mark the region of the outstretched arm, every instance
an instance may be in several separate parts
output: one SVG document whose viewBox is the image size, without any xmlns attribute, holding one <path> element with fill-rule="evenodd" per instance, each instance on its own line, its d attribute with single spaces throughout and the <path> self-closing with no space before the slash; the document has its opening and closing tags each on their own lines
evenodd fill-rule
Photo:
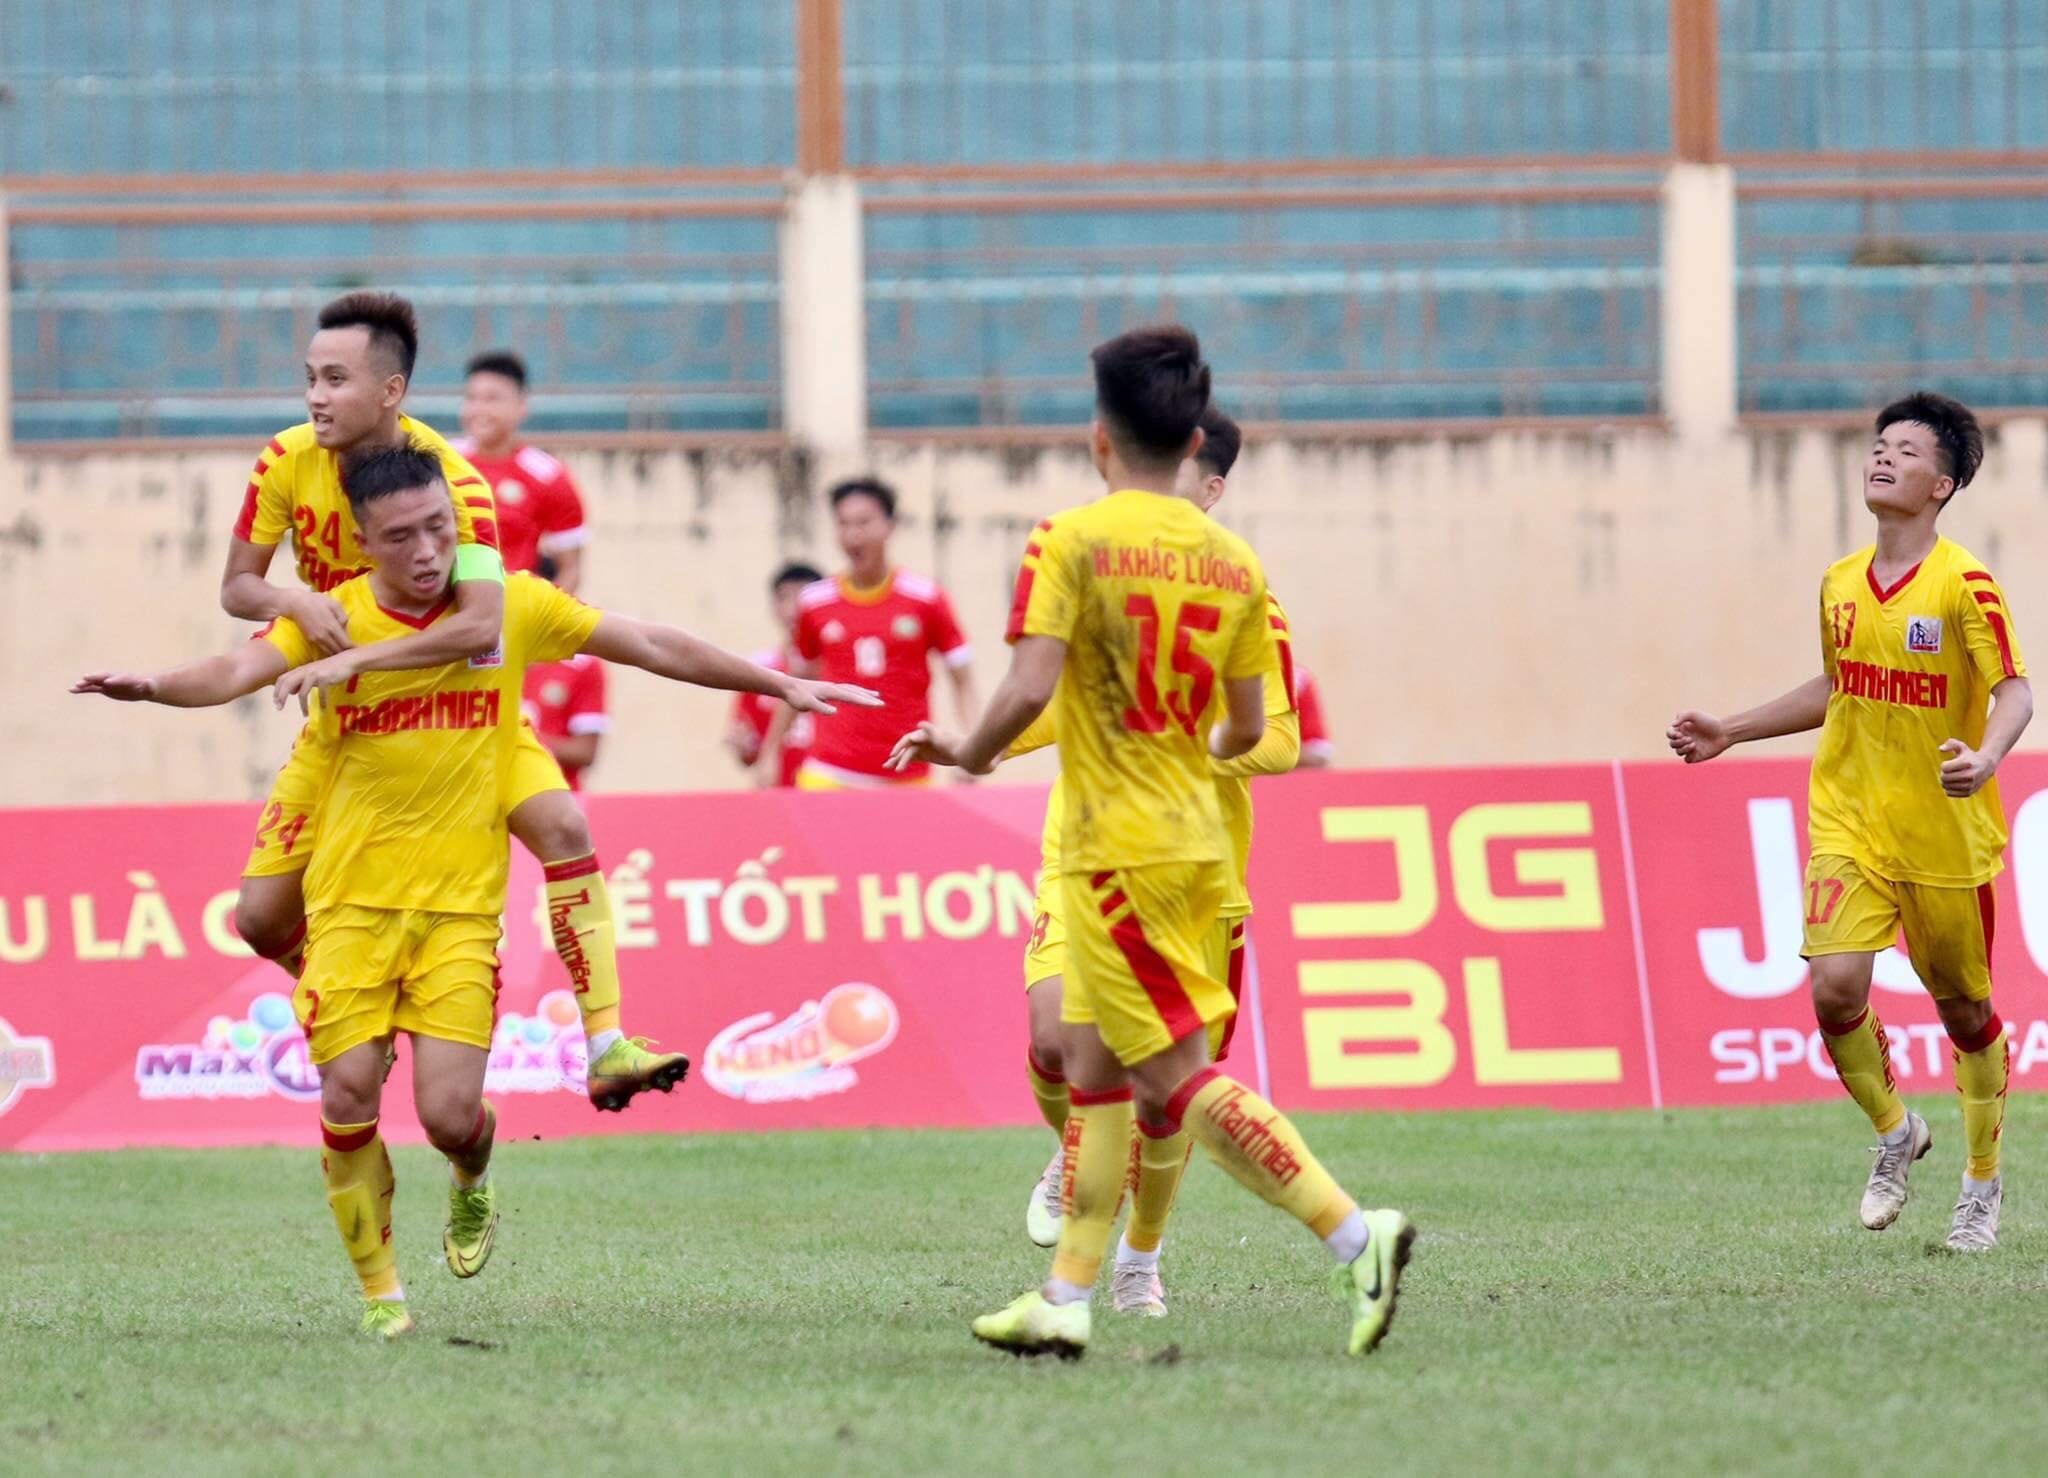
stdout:
<svg viewBox="0 0 2048 1478">
<path fill-rule="evenodd" d="M 1736 744 L 1803 732 L 1822 726 L 1834 681 L 1822 673 L 1777 698 L 1727 719 L 1696 711 L 1680 712 L 1667 730 L 1667 739 L 1673 751 L 1688 764 L 1703 763 Z"/>
<path fill-rule="evenodd" d="M 69 690 L 75 694 L 96 694 L 120 701 L 147 701 L 184 708 L 218 706 L 257 690 L 279 677 L 289 665 L 285 654 L 269 641 L 250 639 L 232 651 L 150 675 L 95 673 L 83 677 Z"/>
<path fill-rule="evenodd" d="M 1067 643 L 1054 637 L 1037 635 L 1018 638 L 1012 649 L 1012 664 L 971 734 L 963 739 L 926 722 L 898 740 L 887 763 L 898 771 L 920 762 L 959 767 L 973 774 L 989 774 L 1010 747 L 1038 718 L 1052 698 L 1067 654 Z"/>
<path fill-rule="evenodd" d="M 418 670 L 443 666 L 493 652 L 500 644 L 505 596 L 503 580 L 477 578 L 459 581 L 454 586 L 455 606 L 447 617 L 418 632 L 348 648 L 291 670 L 278 682 L 274 700 L 281 709 L 293 696 L 299 699 L 302 712 L 308 712 L 314 692 L 344 686 L 353 678 L 366 672 Z"/>
<path fill-rule="evenodd" d="M 604 660 L 642 669 L 671 680 L 709 688 L 760 693 L 773 697 L 798 710 L 831 714 L 838 702 L 867 707 L 881 707 L 880 696 L 862 687 L 809 680 L 770 670 L 676 628 L 607 612 L 603 614 L 580 650 Z"/>
</svg>

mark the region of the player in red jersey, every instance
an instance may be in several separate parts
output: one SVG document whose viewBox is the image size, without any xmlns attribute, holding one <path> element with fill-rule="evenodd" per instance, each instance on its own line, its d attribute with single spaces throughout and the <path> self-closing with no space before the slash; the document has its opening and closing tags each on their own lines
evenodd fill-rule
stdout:
<svg viewBox="0 0 2048 1478">
<path fill-rule="evenodd" d="M 572 792 L 582 790 L 581 775 L 595 761 L 601 737 L 609 731 L 603 662 L 585 652 L 561 661 L 536 663 L 527 668 L 522 697 L 523 712 L 545 748 L 554 756 Z"/>
<path fill-rule="evenodd" d="M 566 467 L 557 458 L 523 441 L 520 434 L 529 409 L 526 365 L 515 352 L 495 349 L 475 356 L 467 365 L 460 420 L 464 435 L 454 443 L 477 471 L 491 483 L 496 504 L 500 547 L 507 572 L 539 572 L 543 554 L 553 562 L 553 582 L 572 595 L 580 588 L 587 535 L 582 497 Z"/>
<path fill-rule="evenodd" d="M 773 706 L 750 701 L 751 695 L 737 695 L 725 743 L 743 768 L 749 771 L 755 784 L 764 787 L 793 787 L 812 740 L 815 729 L 809 714 L 796 716 L 785 728 L 774 765 L 760 763 L 774 721 Z M 822 573 L 809 564 L 794 561 L 779 568 L 771 581 L 771 610 L 780 638 L 776 646 L 753 655 L 752 661 L 773 671 L 791 672 L 801 663 L 792 645 L 800 595 L 809 586 L 824 579 Z"/>
<path fill-rule="evenodd" d="M 1318 686 L 1309 671 L 1297 661 L 1294 668 L 1301 746 L 1296 769 L 1328 768 L 1334 759 L 1334 746 L 1328 734 Z"/>
<path fill-rule="evenodd" d="M 864 478 L 840 482 L 830 492 L 840 546 L 849 563 L 845 574 L 808 586 L 800 596 L 794 644 L 807 676 L 867 685 L 882 694 L 885 707 L 868 717 L 848 708 L 817 725 L 811 752 L 795 778 L 799 789 L 820 790 L 928 783 L 928 765 L 914 764 L 899 773 L 888 768 L 889 756 L 906 718 L 914 725 L 930 718 L 930 659 L 936 654 L 951 676 L 962 725 L 973 725 L 978 708 L 970 670 L 971 650 L 945 593 L 931 579 L 890 566 L 886 544 L 895 527 L 896 494 L 882 481 Z"/>
</svg>

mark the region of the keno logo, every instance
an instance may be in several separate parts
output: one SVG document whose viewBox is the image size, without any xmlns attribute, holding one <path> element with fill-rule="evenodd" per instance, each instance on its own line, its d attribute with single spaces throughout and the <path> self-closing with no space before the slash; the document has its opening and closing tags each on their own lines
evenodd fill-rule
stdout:
<svg viewBox="0 0 2048 1478">
<path fill-rule="evenodd" d="M 716 1091 L 745 1102 L 764 1103 L 804 1100 L 849 1090 L 860 1081 L 851 1064 L 885 1050 L 898 1032 L 899 1014 L 889 995 L 871 985 L 851 981 L 832 988 L 820 1001 L 806 1002 L 779 1023 L 772 1012 L 760 1012 L 733 1023 L 714 1037 L 705 1052 L 705 1077 Z"/>
<path fill-rule="evenodd" d="M 0 1114 L 4 1114 L 28 1087 L 50 1087 L 54 1082 L 54 1053 L 48 1038 L 19 1036 L 4 1018 L 0 1018 Z"/>
<path fill-rule="evenodd" d="M 306 1041 L 286 996 L 266 992 L 251 1001 L 247 1018 L 238 1022 L 222 1014 L 211 1019 L 202 1042 L 146 1045 L 137 1050 L 134 1080 L 143 1099 L 232 1098 L 257 1099 L 273 1093 L 303 1102 L 319 1098 L 319 1073 L 310 1061 Z"/>
</svg>

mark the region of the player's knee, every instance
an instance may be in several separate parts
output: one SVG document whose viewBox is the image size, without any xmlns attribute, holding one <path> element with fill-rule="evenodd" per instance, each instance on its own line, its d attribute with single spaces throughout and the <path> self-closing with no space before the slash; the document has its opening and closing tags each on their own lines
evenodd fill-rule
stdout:
<svg viewBox="0 0 2048 1478">
<path fill-rule="evenodd" d="M 1964 995 L 1936 997 L 1937 1009 L 1944 1029 L 1953 1042 L 1967 1050 L 1973 1050 L 1995 1016 L 1995 1009 L 1990 999 L 1974 1000 Z"/>
<path fill-rule="evenodd" d="M 1034 1017 L 1031 1024 L 1030 1049 L 1032 1059 L 1042 1072 L 1057 1075 L 1064 1074 L 1063 1036 L 1056 1020 L 1047 1026 Z"/>
<path fill-rule="evenodd" d="M 363 1070 L 345 1054 L 344 1058 L 328 1064 L 322 1069 L 321 1088 L 321 1114 L 329 1124 L 363 1124 L 377 1118 L 380 1112 L 381 1074 Z"/>
<path fill-rule="evenodd" d="M 590 855 L 595 849 L 587 821 L 565 790 L 534 798 L 513 812 L 512 828 L 526 847 L 542 862 L 554 862 Z"/>
<path fill-rule="evenodd" d="M 293 905 L 293 900 L 279 898 L 267 890 L 253 889 L 245 884 L 238 896 L 233 916 L 236 932 L 255 954 L 266 959 L 276 959 L 289 952 L 298 941 L 303 918 L 302 910 Z"/>
<path fill-rule="evenodd" d="M 417 1105 L 418 1119 L 431 1144 L 443 1154 L 457 1153 L 469 1147 L 473 1141 L 482 1105 L 481 1092 L 457 1091 L 430 1092 L 420 1096 Z"/>
<path fill-rule="evenodd" d="M 1852 957 L 1828 956 L 1815 959 L 1812 963 L 1811 996 L 1816 1019 L 1825 1024 L 1836 1024 L 1852 1020 L 1867 1006 L 1871 983 L 1868 964 L 1859 969 L 1850 961 Z"/>
</svg>

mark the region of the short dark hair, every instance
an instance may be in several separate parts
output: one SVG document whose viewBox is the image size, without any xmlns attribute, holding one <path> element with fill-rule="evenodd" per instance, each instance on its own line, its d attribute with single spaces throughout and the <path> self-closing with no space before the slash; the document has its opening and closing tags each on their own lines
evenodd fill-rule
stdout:
<svg viewBox="0 0 2048 1478">
<path fill-rule="evenodd" d="M 896 515 L 896 494 L 888 484 L 875 477 L 858 477 L 840 481 L 831 488 L 828 494 L 829 503 L 835 509 L 846 499 L 853 496 L 865 496 L 875 500 L 892 521 Z"/>
<path fill-rule="evenodd" d="M 1204 441 L 1196 459 L 1212 468 L 1217 476 L 1228 477 L 1239 455 L 1242 443 L 1242 432 L 1237 422 L 1212 402 L 1202 416 L 1199 424 L 1204 433 Z"/>
<path fill-rule="evenodd" d="M 446 482 L 439 456 L 435 451 L 413 442 L 397 446 L 372 449 L 345 458 L 341 469 L 344 488 L 359 522 L 367 505 L 388 496 Z"/>
<path fill-rule="evenodd" d="M 1143 454 L 1160 461 L 1179 457 L 1211 399 L 1211 375 L 1195 335 L 1183 326 L 1171 324 L 1137 328 L 1100 344 L 1091 352 L 1099 411 L 1116 436 Z"/>
<path fill-rule="evenodd" d="M 1984 448 L 1982 431 L 1976 416 L 1960 402 L 1933 392 L 1917 391 L 1887 405 L 1876 417 L 1874 431 L 1880 435 L 1893 424 L 1911 422 L 1926 425 L 1934 434 L 1946 460 L 1948 475 L 1953 478 L 1958 492 L 1972 481 L 1982 462 Z"/>
<path fill-rule="evenodd" d="M 400 373 L 410 382 L 416 361 L 419 338 L 418 323 L 414 308 L 407 299 L 392 293 L 365 290 L 350 293 L 331 301 L 321 309 L 317 322 L 321 330 L 360 326 L 368 331 L 371 347 L 391 355 L 396 361 Z"/>
<path fill-rule="evenodd" d="M 528 371 L 523 359 L 514 351 L 503 349 L 494 349 L 478 353 L 469 360 L 464 371 L 464 379 L 482 372 L 497 375 L 512 381 L 522 392 L 528 387 Z"/>
<path fill-rule="evenodd" d="M 809 585 L 825 578 L 822 572 L 810 564 L 799 561 L 787 562 L 777 569 L 770 583 L 771 590 L 778 590 L 786 584 L 797 583 Z"/>
</svg>

